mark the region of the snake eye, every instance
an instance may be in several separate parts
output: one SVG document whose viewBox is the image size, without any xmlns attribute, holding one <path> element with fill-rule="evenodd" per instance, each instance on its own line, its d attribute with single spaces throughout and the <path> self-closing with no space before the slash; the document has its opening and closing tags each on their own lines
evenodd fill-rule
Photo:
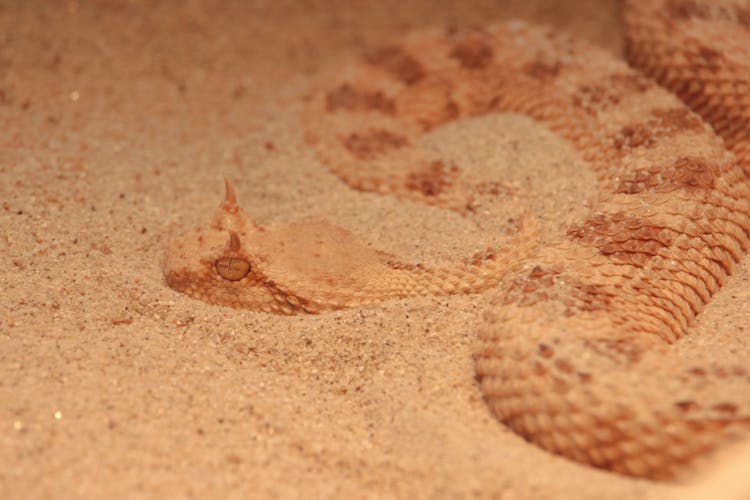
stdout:
<svg viewBox="0 0 750 500">
<path fill-rule="evenodd" d="M 229 257 L 224 257 L 215 261 L 215 267 L 218 274 L 223 278 L 230 281 L 238 281 L 247 275 L 250 270 L 250 264 L 246 261 L 242 259 Z"/>
<path fill-rule="evenodd" d="M 223 278 L 229 281 L 238 281 L 247 275 L 250 270 L 250 264 L 243 259 L 235 257 L 223 257 L 215 260 L 215 267 L 218 274 Z M 229 230 L 229 235 L 228 248 L 230 252 L 238 252 L 241 248 L 241 243 L 240 238 L 237 232 Z M 227 200 L 230 201 L 230 193 L 234 195 L 227 181 Z"/>
</svg>

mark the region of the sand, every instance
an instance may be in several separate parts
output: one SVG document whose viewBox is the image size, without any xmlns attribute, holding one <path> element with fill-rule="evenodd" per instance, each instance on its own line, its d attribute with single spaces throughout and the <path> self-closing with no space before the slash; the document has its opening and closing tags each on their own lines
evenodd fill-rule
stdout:
<svg viewBox="0 0 750 500">
<path fill-rule="evenodd" d="M 75 2 L 7 0 L 0 2 L 0 466 L 0 498 L 216 498 L 279 497 L 583 499 L 626 499 L 669 492 L 673 487 L 617 476 L 550 455 L 507 430 L 489 413 L 473 377 L 474 326 L 491 295 L 411 299 L 317 316 L 283 317 L 211 306 L 172 291 L 164 283 L 159 262 L 172 238 L 206 221 L 221 200 L 224 175 L 233 180 L 242 206 L 262 223 L 319 217 L 351 229 L 381 248 L 415 261 L 469 254 L 503 239 L 496 229 L 527 206 L 540 216 L 550 232 L 557 230 L 592 198 L 593 177 L 569 146 L 531 121 L 511 116 L 493 116 L 451 124 L 424 138 L 467 165 L 483 166 L 513 189 L 512 203 L 488 205 L 471 220 L 443 210 L 353 191 L 324 169 L 305 142 L 299 114 L 313 77 L 324 66 L 417 26 L 477 22 L 514 16 L 555 25 L 585 37 L 619 56 L 622 44 L 617 1 L 315 1 L 121 1 Z M 750 319 L 750 260 L 746 260 L 700 318 L 695 335 L 684 342 L 721 351 L 723 337 L 750 348 L 742 328 Z"/>
</svg>

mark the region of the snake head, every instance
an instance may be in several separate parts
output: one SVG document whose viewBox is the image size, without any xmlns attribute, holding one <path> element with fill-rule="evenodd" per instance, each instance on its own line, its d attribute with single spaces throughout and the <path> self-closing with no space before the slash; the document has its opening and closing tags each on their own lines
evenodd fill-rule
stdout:
<svg viewBox="0 0 750 500">
<path fill-rule="evenodd" d="M 274 279 L 269 278 L 267 269 L 269 256 L 264 243 L 268 236 L 266 229 L 257 225 L 237 203 L 235 192 L 229 182 L 225 180 L 226 196 L 208 225 L 189 232 L 169 245 L 165 253 L 162 267 L 166 281 L 171 288 L 208 303 L 280 314 L 291 314 L 299 312 L 315 312 L 305 301 L 282 289 Z"/>
</svg>

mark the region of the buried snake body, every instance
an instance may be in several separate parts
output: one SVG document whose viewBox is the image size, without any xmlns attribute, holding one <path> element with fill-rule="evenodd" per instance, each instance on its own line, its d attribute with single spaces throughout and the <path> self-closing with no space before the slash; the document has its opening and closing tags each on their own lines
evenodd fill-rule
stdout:
<svg viewBox="0 0 750 500">
<path fill-rule="evenodd" d="M 628 59 L 654 81 L 609 55 L 567 35 L 515 21 L 480 28 L 418 31 L 389 46 L 368 52 L 320 80 L 305 115 L 308 138 L 322 163 L 352 188 L 396 195 L 466 213 L 473 210 L 476 196 L 492 194 L 493 188 L 419 147 L 418 136 L 452 120 L 489 113 L 511 112 L 528 116 L 570 143 L 597 174 L 601 203 L 549 245 L 539 247 L 536 221 L 528 216 L 519 222 L 518 236 L 508 250 L 488 252 L 477 258 L 431 266 L 405 264 L 392 255 L 372 250 L 347 231 L 322 221 L 260 227 L 242 212 L 228 183 L 227 197 L 211 224 L 182 238 L 168 247 L 163 267 L 169 286 L 211 303 L 282 314 L 314 313 L 407 296 L 478 292 L 495 287 L 497 295 L 482 322 L 476 366 L 480 388 L 496 417 L 528 440 L 552 452 L 591 465 L 638 477 L 670 479 L 685 471 L 693 461 L 731 438 L 750 435 L 750 369 L 714 361 L 699 365 L 686 362 L 670 345 L 686 334 L 703 307 L 722 286 L 750 245 L 750 69 L 750 6 L 734 1 L 627 1 Z M 638 384 L 645 378 L 659 380 L 660 384 Z"/>
</svg>

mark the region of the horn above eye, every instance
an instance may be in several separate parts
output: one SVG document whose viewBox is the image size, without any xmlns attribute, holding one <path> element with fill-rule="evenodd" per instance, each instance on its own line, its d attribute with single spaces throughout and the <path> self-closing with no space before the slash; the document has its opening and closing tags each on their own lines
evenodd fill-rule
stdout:
<svg viewBox="0 0 750 500">
<path fill-rule="evenodd" d="M 236 205 L 237 203 L 236 196 L 235 192 L 228 179 L 225 176 L 225 193 L 226 191 L 225 201 L 227 204 Z"/>
<path fill-rule="evenodd" d="M 239 236 L 237 232 L 229 230 L 229 247 L 230 251 L 236 251 L 240 250 L 241 246 L 241 241 Z"/>
</svg>

